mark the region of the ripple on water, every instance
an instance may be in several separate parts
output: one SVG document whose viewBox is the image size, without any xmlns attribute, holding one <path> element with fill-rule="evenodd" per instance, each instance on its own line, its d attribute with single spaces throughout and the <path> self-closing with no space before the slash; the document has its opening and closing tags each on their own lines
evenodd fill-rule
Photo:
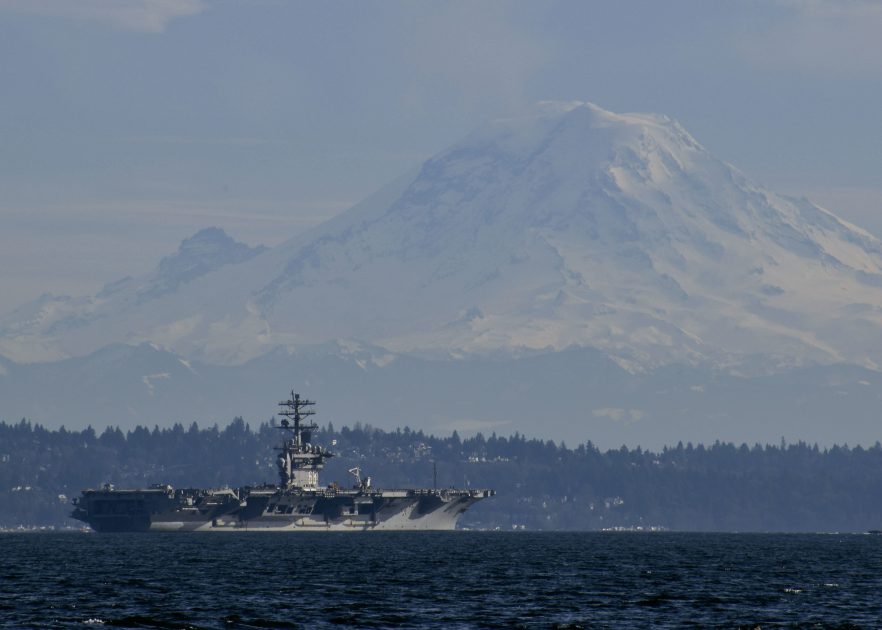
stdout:
<svg viewBox="0 0 882 630">
<path fill-rule="evenodd" d="M 882 563 L 882 539 L 862 536 L 738 535 L 635 533 L 542 534 L 461 532 L 373 534 L 341 536 L 314 534 L 249 536 L 36 534 L 0 537 L 0 627 L 17 628 L 45 625 L 62 627 L 229 628 L 425 627 L 448 628 L 496 627 L 563 628 L 641 626 L 660 627 L 875 627 L 882 614 L 878 566 Z"/>
</svg>

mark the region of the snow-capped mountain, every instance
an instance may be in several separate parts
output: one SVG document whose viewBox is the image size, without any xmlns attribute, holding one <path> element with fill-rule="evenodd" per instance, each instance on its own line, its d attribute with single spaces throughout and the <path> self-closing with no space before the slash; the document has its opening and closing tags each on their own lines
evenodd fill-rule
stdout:
<svg viewBox="0 0 882 630">
<path fill-rule="evenodd" d="M 222 230 L 218 228 L 206 228 L 182 242 L 177 252 L 161 261 L 150 285 L 139 290 L 139 297 L 144 301 L 176 290 L 179 286 L 220 268 L 226 265 L 237 264 L 250 259 L 267 249 L 263 245 L 253 248 L 235 241 Z"/>
<path fill-rule="evenodd" d="M 89 298 L 42 298 L 0 321 L 0 353 L 20 361 L 84 355 L 112 342 L 153 342 L 176 353 L 214 363 L 240 363 L 280 346 L 292 349 L 341 338 L 362 340 L 397 352 L 462 356 L 582 347 L 596 347 L 633 372 L 669 363 L 712 363 L 734 368 L 844 362 L 876 368 L 882 361 L 882 242 L 804 199 L 785 198 L 754 184 L 732 167 L 714 157 L 673 120 L 654 114 L 614 114 L 587 103 L 544 103 L 529 116 L 493 122 L 422 164 L 421 168 L 329 222 L 265 252 L 243 249 L 213 234 L 191 238 L 149 278 L 122 281 Z"/>
<path fill-rule="evenodd" d="M 86 352 L 109 343 L 118 343 L 117 338 L 112 332 L 104 340 L 99 328 L 105 325 L 118 329 L 130 323 L 125 317 L 139 311 L 149 310 L 150 302 L 174 293 L 194 280 L 229 265 L 242 263 L 266 251 L 266 247 L 260 246 L 252 248 L 231 238 L 221 228 L 205 228 L 182 242 L 176 252 L 162 259 L 153 272 L 141 278 L 126 277 L 108 284 L 94 296 L 79 297 L 43 295 L 0 319 L 0 353 L 25 361 L 54 360 L 84 353 L 80 351 L 64 351 L 65 339 L 76 339 L 79 334 L 86 333 L 87 337 L 98 341 L 98 347 L 85 343 Z M 131 330 L 122 337 L 130 341 L 138 336 L 137 330 Z"/>
</svg>

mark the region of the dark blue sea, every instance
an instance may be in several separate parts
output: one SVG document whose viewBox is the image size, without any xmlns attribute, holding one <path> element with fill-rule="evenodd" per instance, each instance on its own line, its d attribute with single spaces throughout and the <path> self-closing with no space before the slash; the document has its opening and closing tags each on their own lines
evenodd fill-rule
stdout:
<svg viewBox="0 0 882 630">
<path fill-rule="evenodd" d="M 384 533 L 336 534 L 0 534 L 0 627 L 269 628 L 380 627 L 495 628 L 882 628 L 882 536 L 647 533 Z"/>
</svg>

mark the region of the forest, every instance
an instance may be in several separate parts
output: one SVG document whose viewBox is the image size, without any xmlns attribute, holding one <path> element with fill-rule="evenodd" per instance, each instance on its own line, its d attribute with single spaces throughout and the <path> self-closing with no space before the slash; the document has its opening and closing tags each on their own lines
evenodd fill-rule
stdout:
<svg viewBox="0 0 882 630">
<path fill-rule="evenodd" d="M 380 488 L 448 486 L 495 489 L 496 496 L 478 503 L 466 513 L 460 525 L 474 529 L 579 530 L 792 531 L 833 532 L 882 529 L 882 445 L 822 448 L 804 443 L 747 446 L 719 442 L 709 445 L 678 444 L 653 452 L 637 447 L 601 451 L 589 441 L 574 447 L 515 434 L 436 437 L 407 427 L 389 432 L 358 424 L 351 427 L 324 426 L 315 439 L 336 454 L 322 472 L 321 481 L 348 484 L 348 469 L 358 465 Z M 51 430 L 23 419 L 17 423 L 0 422 L 0 528 L 77 528 L 82 524 L 67 517 L 72 501 L 82 490 L 113 482 L 117 487 L 140 487 L 163 482 L 178 487 L 236 487 L 276 481 L 274 446 L 282 439 L 272 420 L 253 427 L 237 417 L 226 426 L 139 427 L 126 433 L 114 426 L 102 430 Z"/>
</svg>

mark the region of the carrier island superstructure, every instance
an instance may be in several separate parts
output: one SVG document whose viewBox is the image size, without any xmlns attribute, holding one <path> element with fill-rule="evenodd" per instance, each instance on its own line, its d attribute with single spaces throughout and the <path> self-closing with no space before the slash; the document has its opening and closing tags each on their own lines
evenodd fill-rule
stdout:
<svg viewBox="0 0 882 630">
<path fill-rule="evenodd" d="M 291 398 L 280 403 L 280 429 L 285 435 L 278 449 L 279 484 L 217 489 L 176 488 L 160 484 L 141 489 L 117 489 L 108 483 L 99 489 L 84 490 L 75 501 L 72 516 L 100 532 L 143 531 L 280 531 L 453 530 L 464 511 L 477 501 L 494 495 L 494 491 L 479 489 L 374 489 L 370 477 L 363 476 L 359 466 L 349 470 L 355 484 L 349 488 L 319 485 L 319 472 L 333 453 L 311 441 L 318 427 L 312 420 L 314 403 L 291 391 Z"/>
</svg>

